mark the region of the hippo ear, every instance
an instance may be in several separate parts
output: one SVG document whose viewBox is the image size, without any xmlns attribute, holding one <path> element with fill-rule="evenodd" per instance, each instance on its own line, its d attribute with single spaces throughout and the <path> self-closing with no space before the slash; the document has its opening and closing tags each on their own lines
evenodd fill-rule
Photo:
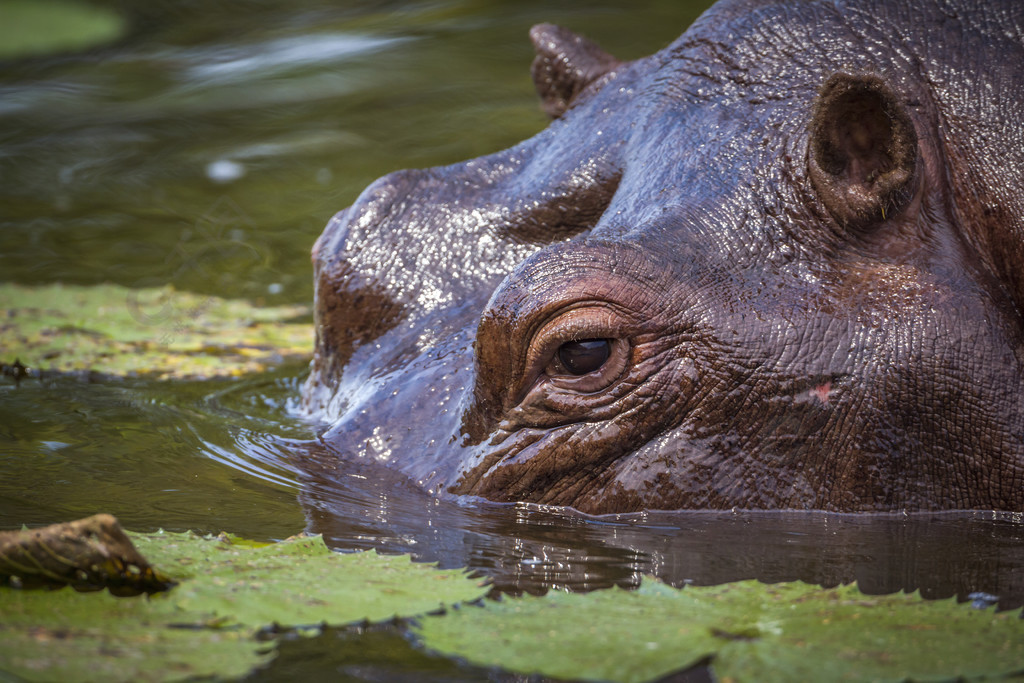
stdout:
<svg viewBox="0 0 1024 683">
<path fill-rule="evenodd" d="M 575 97 L 589 84 L 620 65 L 619 61 L 591 42 L 566 29 L 549 24 L 540 24 L 531 28 L 530 35 L 537 54 L 531 66 L 531 72 L 537 91 L 541 98 L 544 110 L 552 118 L 557 118 L 566 111 Z"/>
<path fill-rule="evenodd" d="M 918 148 L 917 138 L 911 118 L 884 81 L 877 76 L 836 73 L 821 88 L 815 103 L 810 129 L 809 166 L 811 180 L 820 198 L 839 223 L 847 227 L 863 227 L 878 223 L 898 214 L 913 199 L 917 185 Z"/>
</svg>

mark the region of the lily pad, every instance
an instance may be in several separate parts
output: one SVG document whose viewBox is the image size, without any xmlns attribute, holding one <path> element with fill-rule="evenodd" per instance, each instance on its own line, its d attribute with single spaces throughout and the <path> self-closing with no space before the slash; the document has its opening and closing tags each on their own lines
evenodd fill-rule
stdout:
<svg viewBox="0 0 1024 683">
<path fill-rule="evenodd" d="M 852 585 L 828 589 L 797 582 L 771 585 L 747 581 L 712 587 L 673 588 L 647 578 L 636 592 L 616 589 L 580 595 L 561 592 L 464 608 L 441 618 L 424 617 L 416 632 L 428 648 L 482 665 L 547 676 L 610 681 L 651 681 L 713 657 L 712 668 L 719 680 L 747 681 L 836 680 L 941 680 L 1001 675 L 1024 670 L 1024 622 L 1018 613 L 978 610 L 950 600 L 924 601 L 917 594 L 863 595 Z"/>
<path fill-rule="evenodd" d="M 483 596 L 487 587 L 457 570 L 442 570 L 401 557 L 380 556 L 373 552 L 342 555 L 330 551 L 319 537 L 303 537 L 265 546 L 226 536 L 214 539 L 188 534 L 128 534 L 135 546 L 150 562 L 181 583 L 169 591 L 146 597 L 118 598 L 106 592 L 80 593 L 66 588 L 55 591 L 0 589 L 0 671 L 29 680 L 99 681 L 120 680 L 160 681 L 204 677 L 239 677 L 272 659 L 276 642 L 256 638 L 261 629 L 339 624 L 414 615 Z"/>
<path fill-rule="evenodd" d="M 85 49 L 110 42 L 122 36 L 126 29 L 126 22 L 119 14 L 110 9 L 71 0 L 0 0 L 0 59 L 7 59 L 60 53 Z"/>
<path fill-rule="evenodd" d="M 287 361 L 309 358 L 313 342 L 313 328 L 309 322 L 292 322 L 309 314 L 307 306 L 256 307 L 248 303 L 162 288 L 132 289 L 109 284 L 87 287 L 55 284 L 41 287 L 0 284 L 0 359 L 8 370 L 26 365 L 32 372 L 91 372 L 119 376 L 147 376 L 164 379 L 202 379 L 258 372 Z M 20 380 L 27 371 L 6 372 Z"/>
<path fill-rule="evenodd" d="M 424 564 L 414 563 L 408 555 L 387 556 L 371 551 L 342 555 L 329 550 L 320 536 L 300 537 L 260 547 L 228 537 L 216 543 L 192 534 L 129 534 L 132 542 L 149 561 L 182 584 L 167 595 L 176 610 L 204 615 L 196 624 L 240 625 L 256 629 L 273 623 L 285 627 L 323 624 L 339 625 L 363 620 L 378 621 L 435 611 L 452 604 L 481 598 L 487 591 L 480 580 L 467 578 L 463 570 L 440 570 Z"/>
<path fill-rule="evenodd" d="M 0 590 L 0 670 L 29 681 L 157 681 L 180 680 L 192 677 L 239 677 L 273 658 L 274 643 L 260 643 L 245 629 L 200 629 L 176 627 L 165 610 L 154 609 L 155 604 L 164 604 L 159 598 L 117 598 L 105 592 L 81 593 L 66 588 L 56 591 Z M 181 614 L 186 621 L 191 615 Z"/>
</svg>

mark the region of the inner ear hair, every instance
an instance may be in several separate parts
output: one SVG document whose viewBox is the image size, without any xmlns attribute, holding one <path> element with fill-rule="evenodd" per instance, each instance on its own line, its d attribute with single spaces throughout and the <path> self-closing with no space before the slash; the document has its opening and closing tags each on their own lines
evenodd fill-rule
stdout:
<svg viewBox="0 0 1024 683">
<path fill-rule="evenodd" d="M 908 112 L 882 78 L 871 74 L 853 75 L 836 72 L 824 83 L 815 100 L 811 124 L 808 166 L 811 180 L 818 195 L 833 217 L 844 227 L 865 227 L 882 222 L 900 213 L 913 198 L 917 184 L 918 153 L 917 136 Z"/>
</svg>

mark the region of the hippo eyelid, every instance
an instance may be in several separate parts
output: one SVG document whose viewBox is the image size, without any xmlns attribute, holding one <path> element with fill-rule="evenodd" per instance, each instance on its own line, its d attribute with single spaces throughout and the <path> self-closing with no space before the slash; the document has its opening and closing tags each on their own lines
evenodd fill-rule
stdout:
<svg viewBox="0 0 1024 683">
<path fill-rule="evenodd" d="M 537 331 L 529 345 L 523 369 L 521 389 L 514 403 L 518 403 L 542 383 L 550 383 L 559 388 L 585 393 L 592 393 L 608 387 L 623 374 L 628 364 L 630 344 L 626 337 L 630 327 L 628 318 L 613 306 L 603 302 L 589 302 L 559 312 Z M 568 370 L 559 358 L 559 352 L 566 344 L 605 339 L 608 344 L 608 358 L 590 373 L 576 374 Z"/>
</svg>

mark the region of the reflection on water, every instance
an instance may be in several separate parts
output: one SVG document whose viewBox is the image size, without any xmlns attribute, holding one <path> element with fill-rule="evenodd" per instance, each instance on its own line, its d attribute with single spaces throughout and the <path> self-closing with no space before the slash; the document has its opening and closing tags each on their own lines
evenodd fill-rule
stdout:
<svg viewBox="0 0 1024 683">
<path fill-rule="evenodd" d="M 647 574 L 675 585 L 704 585 L 747 579 L 771 582 L 799 580 L 829 586 L 856 581 L 863 591 L 876 594 L 919 590 L 927 598 L 962 597 L 979 592 L 1000 596 L 1002 608 L 1024 605 L 1024 515 L 980 512 L 901 515 L 861 515 L 814 512 L 656 512 L 595 518 L 535 505 L 498 505 L 484 501 L 438 500 L 427 496 L 378 468 L 327 464 L 303 475 L 302 501 L 311 527 L 341 549 L 372 548 L 415 553 L 418 558 L 451 567 L 467 566 L 491 577 L 499 590 L 539 592 L 549 588 L 588 590 L 616 585 L 633 587 Z M 302 463 L 319 462 L 316 454 L 306 452 Z"/>
<path fill-rule="evenodd" d="M 385 49 L 402 39 L 398 38 L 375 38 L 363 35 L 334 33 L 276 39 L 248 46 L 231 47 L 219 47 L 212 54 L 200 55 L 185 74 L 189 82 L 235 82 L 253 72 L 262 78 L 273 77 L 301 67 L 351 58 L 356 55 L 363 55 Z"/>
</svg>

